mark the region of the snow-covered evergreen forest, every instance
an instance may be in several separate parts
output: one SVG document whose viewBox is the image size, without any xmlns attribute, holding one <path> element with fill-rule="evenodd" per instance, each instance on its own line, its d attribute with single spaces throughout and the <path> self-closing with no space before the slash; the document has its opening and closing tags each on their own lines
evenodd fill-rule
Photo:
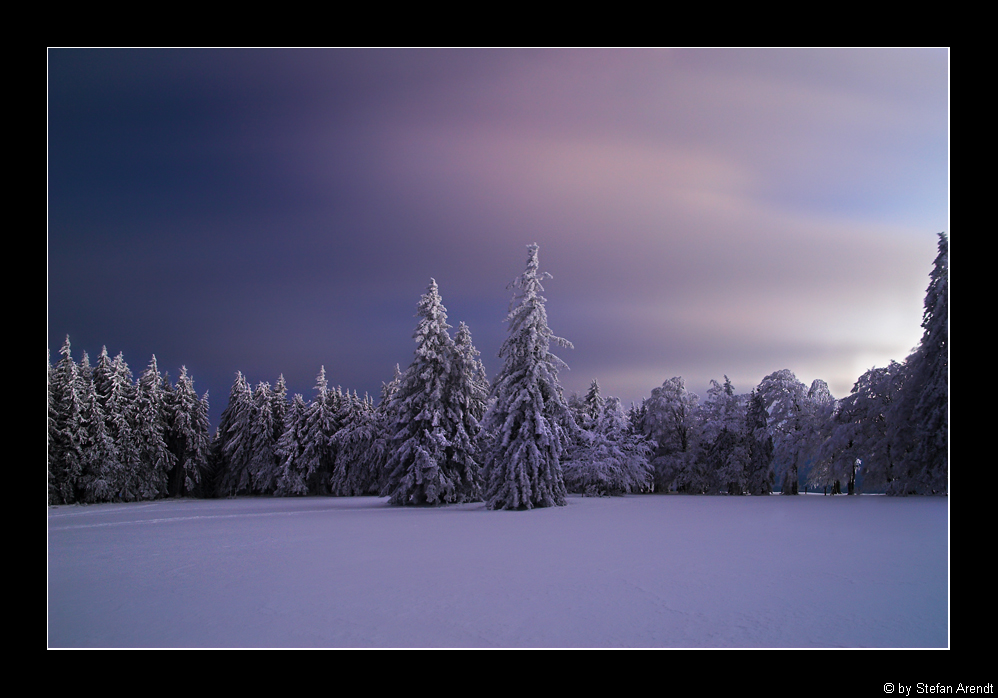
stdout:
<svg viewBox="0 0 998 698">
<path fill-rule="evenodd" d="M 564 504 L 568 491 L 597 496 L 652 492 L 738 495 L 883 492 L 892 495 L 948 493 L 948 239 L 941 233 L 924 305 L 922 341 L 904 362 L 871 369 L 859 377 L 849 395 L 836 400 L 822 379 L 805 386 L 789 369 L 774 370 L 746 394 L 726 378 L 712 381 L 704 399 L 687 389 L 682 377 L 668 378 L 640 403 L 625 410 L 618 399 L 603 394 L 597 379 L 585 395 L 565 395 L 557 378 L 565 363 L 552 352 L 552 346 L 572 346 L 549 329 L 537 245 L 529 245 L 525 271 L 514 281 L 500 372 L 490 381 L 464 322 L 453 335 L 436 281 L 432 280 L 418 303 L 412 362 L 384 384 L 379 400 L 328 384 L 324 367 L 320 367 L 312 396 L 288 395 L 283 376 L 253 385 L 238 371 L 214 433 L 208 422 L 208 394 L 197 395 L 193 378 L 182 366 L 175 382 L 160 370 L 154 355 L 137 379 L 120 353 L 112 359 L 105 348 L 93 364 L 86 353 L 74 360 L 68 336 L 48 371 L 48 499 L 50 504 L 148 500 L 166 497 L 228 497 L 240 495 L 382 495 L 399 505 L 484 501 L 489 509 L 523 509 Z"/>
</svg>

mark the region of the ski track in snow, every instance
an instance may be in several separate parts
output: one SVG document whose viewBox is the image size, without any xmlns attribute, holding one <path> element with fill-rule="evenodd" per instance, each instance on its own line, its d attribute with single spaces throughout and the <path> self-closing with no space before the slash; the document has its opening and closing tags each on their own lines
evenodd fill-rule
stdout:
<svg viewBox="0 0 998 698">
<path fill-rule="evenodd" d="M 480 503 L 433 508 L 390 507 L 385 498 L 248 498 L 50 507 L 48 639 L 50 647 L 939 647 L 948 646 L 947 499 L 866 497 L 702 497 L 646 495 L 617 498 L 569 498 L 568 506 L 519 512 L 489 511 Z"/>
</svg>

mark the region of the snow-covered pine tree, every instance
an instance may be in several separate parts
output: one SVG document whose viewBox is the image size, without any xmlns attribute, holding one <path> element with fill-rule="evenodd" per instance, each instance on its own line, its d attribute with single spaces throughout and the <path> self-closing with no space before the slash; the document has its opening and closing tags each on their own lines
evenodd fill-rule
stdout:
<svg viewBox="0 0 998 698">
<path fill-rule="evenodd" d="M 107 396 L 111 392 L 112 372 L 112 361 L 107 351 L 106 346 L 102 346 L 102 349 L 96 364 L 93 368 L 92 375 L 95 391 L 103 411 L 107 412 Z"/>
<path fill-rule="evenodd" d="M 458 396 L 463 396 L 467 411 L 478 423 L 483 418 L 487 407 L 490 384 L 487 377 L 484 366 L 479 358 L 480 353 L 474 346 L 470 330 L 466 324 L 462 321 L 455 336 L 454 341 L 460 363 L 460 367 L 456 374 L 459 379 L 459 385 L 455 392 Z"/>
<path fill-rule="evenodd" d="M 82 381 L 81 391 L 83 395 L 81 417 L 83 427 L 81 440 L 82 470 L 80 485 L 84 501 L 91 503 L 112 501 L 116 497 L 121 476 L 121 469 L 113 439 L 108 432 L 103 410 L 92 380 Z"/>
<path fill-rule="evenodd" d="M 891 408 L 890 424 L 894 449 L 900 456 L 899 477 L 890 494 L 947 494 L 948 488 L 948 239 L 945 233 L 938 233 L 938 249 L 925 298 L 922 326 L 923 333 L 919 346 L 906 360 L 904 388 L 897 403 Z"/>
<path fill-rule="evenodd" d="M 202 411 L 207 405 L 207 393 L 203 399 L 199 399 L 193 387 L 193 379 L 188 375 L 186 366 L 182 366 L 178 380 L 173 392 L 170 407 L 169 443 L 175 458 L 174 467 L 170 474 L 169 489 L 170 496 L 186 496 L 192 494 L 201 482 L 202 472 L 207 470 L 210 442 L 206 415 L 201 415 Z"/>
<path fill-rule="evenodd" d="M 339 406 L 335 391 L 329 389 L 324 366 L 322 366 L 315 387 L 316 395 L 307 407 L 304 428 L 302 432 L 302 452 L 300 461 L 305 473 L 305 481 L 310 494 L 329 494 L 329 479 L 335 465 L 335 453 L 331 442 L 339 427 L 336 417 Z"/>
<path fill-rule="evenodd" d="M 87 351 L 83 351 L 81 360 L 78 369 L 78 374 L 80 379 L 84 384 L 92 382 L 93 379 L 92 370 Z"/>
<path fill-rule="evenodd" d="M 119 468 L 118 479 L 115 484 L 116 496 L 125 501 L 135 501 L 142 498 L 142 489 L 140 481 L 140 460 L 133 427 L 136 395 L 136 388 L 131 373 L 120 352 L 113 360 L 109 359 L 106 348 L 103 348 L 94 371 L 94 385 L 104 413 L 107 430 L 115 445 Z"/>
<path fill-rule="evenodd" d="M 209 416 L 210 410 L 207 389 L 200 398 L 194 421 L 194 429 L 202 441 L 203 455 L 200 468 L 201 472 L 200 480 L 191 487 L 185 483 L 189 494 L 199 497 L 214 496 L 213 488 L 206 485 L 208 479 L 211 475 L 211 433 Z"/>
<path fill-rule="evenodd" d="M 446 409 L 455 428 L 448 454 L 453 468 L 468 475 L 470 483 L 466 500 L 481 500 L 483 445 L 481 422 L 487 408 L 490 385 L 483 365 L 479 358 L 480 352 L 474 347 L 470 330 L 464 322 L 460 322 L 454 342 L 455 354 L 451 376 L 448 382 L 447 405 Z"/>
<path fill-rule="evenodd" d="M 250 422 L 250 447 L 249 468 L 252 484 L 252 490 L 257 493 L 272 493 L 277 480 L 276 445 L 279 437 L 275 438 L 276 421 L 272 405 L 272 390 L 269 382 L 261 381 L 253 393 L 253 403 Z"/>
<path fill-rule="evenodd" d="M 220 456 L 215 474 L 217 494 L 221 496 L 233 496 L 251 491 L 252 479 L 249 464 L 252 452 L 252 443 L 250 427 L 253 409 L 253 392 L 242 373 L 237 371 L 227 404 L 221 415 L 217 436 L 220 443 Z"/>
<path fill-rule="evenodd" d="M 276 454 L 281 467 L 275 491 L 276 496 L 298 496 L 308 494 L 307 479 L 307 468 L 301 460 L 305 435 L 304 433 L 307 415 L 307 409 L 302 395 L 295 393 L 285 416 L 283 431 L 276 448 Z"/>
<path fill-rule="evenodd" d="M 159 372 L 155 355 L 153 355 L 149 365 L 139 378 L 137 388 L 134 429 L 140 460 L 140 479 L 143 489 L 141 499 L 153 499 L 167 494 L 167 476 L 174 466 L 174 457 L 168 448 L 166 440 L 167 423 L 166 400 L 163 376 Z"/>
<path fill-rule="evenodd" d="M 287 394 L 287 390 L 286 381 L 282 373 L 273 387 L 270 393 L 270 399 L 271 411 L 274 417 L 275 441 L 279 440 L 280 437 L 283 432 L 283 424 L 288 410 L 290 406 Z"/>
<path fill-rule="evenodd" d="M 50 397 L 49 412 L 50 425 L 48 449 L 49 487 L 49 504 L 73 503 L 77 500 L 77 483 L 82 473 L 82 397 L 80 393 L 81 384 L 77 366 L 71 355 L 71 345 L 68 335 L 60 351 L 61 359 L 50 372 L 49 393 Z"/>
<path fill-rule="evenodd" d="M 554 335 L 548 325 L 541 281 L 550 274 L 539 272 L 538 245 L 528 245 L 528 257 L 525 272 L 509 285 L 515 292 L 506 320 L 509 324 L 509 333 L 498 354 L 504 363 L 492 386 L 493 401 L 483 421 L 483 428 L 494 436 L 485 464 L 486 502 L 489 509 L 521 509 L 566 504 L 566 491 L 560 460 L 569 438 L 578 429 L 558 381 L 558 370 L 568 366 L 550 351 L 551 342 L 572 349 L 571 343 Z"/>
<path fill-rule="evenodd" d="M 590 429 L 597 426 L 603 417 L 604 407 L 605 402 L 600 392 L 600 387 L 596 378 L 594 378 L 584 400 L 586 413 L 590 424 L 579 424 L 586 429 Z"/>
<path fill-rule="evenodd" d="M 330 483 L 331 493 L 342 496 L 356 496 L 368 494 L 377 494 L 380 490 L 380 466 L 384 457 L 384 442 L 373 401 L 367 396 L 361 400 L 355 390 L 352 396 L 348 391 L 345 402 L 349 407 L 348 414 L 333 439 L 335 451 L 335 466 Z"/>
<path fill-rule="evenodd" d="M 47 466 L 48 470 L 47 479 L 48 504 L 60 504 L 55 478 L 59 465 L 56 456 L 56 445 L 59 439 L 58 426 L 58 408 L 53 387 L 53 382 L 55 370 L 51 363 L 51 352 L 47 349 Z"/>
<path fill-rule="evenodd" d="M 472 444 L 467 433 L 469 410 L 462 402 L 464 396 L 457 394 L 464 359 L 447 332 L 449 327 L 435 280 L 431 279 L 430 285 L 418 304 L 417 315 L 420 319 L 414 334 L 416 348 L 413 360 L 405 372 L 393 399 L 395 421 L 387 466 L 389 477 L 383 493 L 394 504 L 438 504 L 468 501 L 478 493 L 478 471 Z"/>
<path fill-rule="evenodd" d="M 377 485 L 375 491 L 379 493 L 384 491 L 391 473 L 387 468 L 387 462 L 389 455 L 389 447 L 393 437 L 397 418 L 397 405 L 395 398 L 402 381 L 402 373 L 397 363 L 394 368 L 394 376 L 392 380 L 382 385 L 381 398 L 375 409 L 375 427 L 377 435 L 373 444 L 372 459 L 369 466 L 372 474 L 376 479 Z"/>
<path fill-rule="evenodd" d="M 564 462 L 564 477 L 568 491 L 581 493 L 586 496 L 603 496 L 650 491 L 655 480 L 648 458 L 653 448 L 648 440 L 628 429 L 627 422 L 618 398 L 610 396 L 605 401 L 600 397 L 601 415 L 591 429 L 584 431 L 579 446 L 574 450 L 571 460 Z"/>
<path fill-rule="evenodd" d="M 288 407 L 286 383 L 282 373 L 273 387 L 265 382 L 261 383 L 254 395 L 254 414 L 252 430 L 252 456 L 251 471 L 253 475 L 254 490 L 259 493 L 274 493 L 283 470 L 277 446 L 283 434 Z"/>
</svg>

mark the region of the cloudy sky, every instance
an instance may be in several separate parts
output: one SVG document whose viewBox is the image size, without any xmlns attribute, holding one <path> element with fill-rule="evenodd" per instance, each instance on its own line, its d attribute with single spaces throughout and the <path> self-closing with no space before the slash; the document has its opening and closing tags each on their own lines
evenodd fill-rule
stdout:
<svg viewBox="0 0 998 698">
<path fill-rule="evenodd" d="M 840 398 L 866 369 L 904 358 L 919 340 L 922 303 L 939 231 L 948 231 L 949 56 L 947 49 L 777 50 L 98 50 L 54 49 L 48 53 L 48 346 L 54 361 L 67 333 L 75 355 L 122 352 L 137 377 L 153 355 L 173 379 L 186 364 L 200 393 L 209 389 L 214 425 L 238 369 L 254 384 L 284 374 L 290 390 L 309 398 L 321 365 L 333 384 L 373 394 L 412 358 L 416 303 L 435 277 L 452 325 L 467 322 L 490 377 L 496 374 L 512 280 L 523 270 L 529 243 L 539 243 L 551 329 L 576 347 L 556 351 L 572 368 L 560 375 L 567 391 L 583 392 L 596 377 L 604 393 L 637 402 L 667 378 L 680 376 L 703 397 L 711 379 L 729 375 L 738 392 L 747 392 L 769 373 L 787 367 L 806 383 L 821 377 Z"/>
</svg>

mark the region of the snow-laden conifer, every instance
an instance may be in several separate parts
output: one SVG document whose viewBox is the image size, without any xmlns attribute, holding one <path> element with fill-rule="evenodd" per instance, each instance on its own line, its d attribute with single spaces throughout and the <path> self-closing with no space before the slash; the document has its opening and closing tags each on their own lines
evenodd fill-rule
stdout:
<svg viewBox="0 0 998 698">
<path fill-rule="evenodd" d="M 348 409 L 342 425 L 333 438 L 335 450 L 335 465 L 329 487 L 333 494 L 344 496 L 355 496 L 369 494 L 377 494 L 380 490 L 380 467 L 384 457 L 385 443 L 381 431 L 375 406 L 368 396 L 361 400 L 355 390 L 352 396 L 348 391 L 344 402 Z"/>
<path fill-rule="evenodd" d="M 307 467 L 302 460 L 307 408 L 302 395 L 296 393 L 293 397 L 284 419 L 283 431 L 276 448 L 276 453 L 280 467 L 275 493 L 278 496 L 298 496 L 308 494 L 307 479 Z"/>
<path fill-rule="evenodd" d="M 490 385 L 483 364 L 479 358 L 480 353 L 474 346 L 470 330 L 466 324 L 462 321 L 454 338 L 454 343 L 457 351 L 459 365 L 455 375 L 458 381 L 458 387 L 454 390 L 458 400 L 462 402 L 468 414 L 478 422 L 483 418 L 487 407 Z"/>
<path fill-rule="evenodd" d="M 578 425 L 586 429 L 590 429 L 599 424 L 603 416 L 605 401 L 601 394 L 598 380 L 594 378 L 584 399 L 585 413 L 589 421 L 585 424 Z"/>
<path fill-rule="evenodd" d="M 284 431 L 285 420 L 288 409 L 286 381 L 281 373 L 276 384 L 272 387 L 266 382 L 259 384 L 253 398 L 254 404 L 252 423 L 252 444 L 251 469 L 255 491 L 259 493 L 274 493 L 283 469 L 277 446 Z"/>
<path fill-rule="evenodd" d="M 82 471 L 80 481 L 84 501 L 91 503 L 112 501 L 117 495 L 121 478 L 121 468 L 113 439 L 108 432 L 103 410 L 92 379 L 82 383 L 83 397 L 81 415 L 82 428 L 81 437 Z"/>
<path fill-rule="evenodd" d="M 305 472 L 305 479 L 309 492 L 315 494 L 329 494 L 329 479 L 335 464 L 335 452 L 331 441 L 339 427 L 336 417 L 339 406 L 336 391 L 329 389 L 324 366 L 322 366 L 314 389 L 316 394 L 306 411 L 304 428 L 302 432 L 303 444 L 301 458 L 301 464 Z"/>
<path fill-rule="evenodd" d="M 149 365 L 139 378 L 135 406 L 134 433 L 138 447 L 140 462 L 140 478 L 142 485 L 142 499 L 150 499 L 167 495 L 167 476 L 174 466 L 174 457 L 167 446 L 166 437 L 168 422 L 164 379 L 159 371 L 155 355 L 153 355 Z"/>
<path fill-rule="evenodd" d="M 374 427 L 377 435 L 374 439 L 370 465 L 371 472 L 377 483 L 375 491 L 379 493 L 383 491 L 388 483 L 390 472 L 387 467 L 387 463 L 390 453 L 390 447 L 395 431 L 395 425 L 397 421 L 397 405 L 395 398 L 402 381 L 402 373 L 397 363 L 394 367 L 394 375 L 391 381 L 382 384 L 381 399 L 375 408 Z"/>
<path fill-rule="evenodd" d="M 464 497 L 469 500 L 481 499 L 483 447 L 489 442 L 483 438 L 481 423 L 487 408 L 490 385 L 483 365 L 479 358 L 480 353 L 474 346 L 470 330 L 464 322 L 460 322 L 454 341 L 455 356 L 448 385 L 446 411 L 454 428 L 448 453 L 450 468 L 466 474 L 465 479 L 470 483 Z"/>
<path fill-rule="evenodd" d="M 125 501 L 134 501 L 142 498 L 143 488 L 140 481 L 141 466 L 138 446 L 134 432 L 136 389 L 131 372 L 120 351 L 113 360 L 109 360 L 105 347 L 102 352 L 94 371 L 95 388 L 103 408 L 108 431 L 115 445 L 120 470 L 116 496 Z"/>
<path fill-rule="evenodd" d="M 71 355 L 71 345 L 68 335 L 60 351 L 61 359 L 50 372 L 50 399 L 49 412 L 50 416 L 49 467 L 49 501 L 53 504 L 77 502 L 77 484 L 83 469 L 82 460 L 83 433 L 81 383 L 77 366 Z"/>
<path fill-rule="evenodd" d="M 207 404 L 207 392 L 202 400 L 198 397 L 193 385 L 193 380 L 188 374 L 186 366 L 182 366 L 177 383 L 174 387 L 170 409 L 169 443 L 175 458 L 175 465 L 170 477 L 169 490 L 170 496 L 183 496 L 193 494 L 201 482 L 202 472 L 207 469 L 210 441 L 206 412 Z"/>
<path fill-rule="evenodd" d="M 560 461 L 570 435 L 578 429 L 563 395 L 558 379 L 558 370 L 568 366 L 550 351 L 551 342 L 570 349 L 571 343 L 554 335 L 548 325 L 541 281 L 551 275 L 539 272 L 538 245 L 528 245 L 528 258 L 525 272 L 510 284 L 515 292 L 506 321 L 509 325 L 508 335 L 499 352 L 503 365 L 492 386 L 493 401 L 483 421 L 483 428 L 493 434 L 493 441 L 485 462 L 486 502 L 490 509 L 527 509 L 541 506 L 564 505 L 566 492 Z"/>
<path fill-rule="evenodd" d="M 938 233 L 938 249 L 925 298 L 922 326 L 923 333 L 919 346 L 906 360 L 904 388 L 897 403 L 892 406 L 890 421 L 891 438 L 895 452 L 899 454 L 899 474 L 890 494 L 945 494 L 948 490 L 948 250 L 948 239 L 945 233 Z"/>
<path fill-rule="evenodd" d="M 413 361 L 404 373 L 393 398 L 394 426 L 386 469 L 389 474 L 383 493 L 394 504 L 439 504 L 466 501 L 475 497 L 478 491 L 478 468 L 475 459 L 475 445 L 468 433 L 469 425 L 478 423 L 470 415 L 470 397 L 459 393 L 466 357 L 456 347 L 448 332 L 447 316 L 434 279 L 430 283 L 417 308 L 418 323 L 414 335 L 416 346 Z"/>
<path fill-rule="evenodd" d="M 648 459 L 652 449 L 649 441 L 644 437 L 630 430 L 618 398 L 612 396 L 604 399 L 600 397 L 601 412 L 592 429 L 583 431 L 579 446 L 573 452 L 572 459 L 564 463 L 564 477 L 568 491 L 581 493 L 587 496 L 602 496 L 651 491 L 654 481 L 653 472 Z"/>
<path fill-rule="evenodd" d="M 251 429 L 253 406 L 253 395 L 252 390 L 242 373 L 237 371 L 227 404 L 221 415 L 218 432 L 220 443 L 220 461 L 218 465 L 216 491 L 222 496 L 234 496 L 238 494 L 251 492 L 252 478 L 249 466 L 252 453 L 252 442 Z"/>
<path fill-rule="evenodd" d="M 277 474 L 276 469 L 276 449 L 278 437 L 275 438 L 276 422 L 272 402 L 272 390 L 269 382 L 259 382 L 253 394 L 253 402 L 250 421 L 250 446 L 249 469 L 251 476 L 253 491 L 259 493 L 271 493 L 276 485 Z"/>
</svg>

